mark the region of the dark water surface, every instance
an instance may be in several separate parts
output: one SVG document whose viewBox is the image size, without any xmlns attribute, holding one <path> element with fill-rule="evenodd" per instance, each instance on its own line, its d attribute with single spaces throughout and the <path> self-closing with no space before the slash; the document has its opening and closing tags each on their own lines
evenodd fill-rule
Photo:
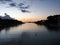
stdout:
<svg viewBox="0 0 60 45">
<path fill-rule="evenodd" d="M 60 45 L 60 33 L 59 29 L 50 29 L 42 25 L 38 25 L 33 23 L 25 23 L 27 24 L 23 24 L 18 26 L 7 28 L 0 30 L 0 45 Z"/>
</svg>

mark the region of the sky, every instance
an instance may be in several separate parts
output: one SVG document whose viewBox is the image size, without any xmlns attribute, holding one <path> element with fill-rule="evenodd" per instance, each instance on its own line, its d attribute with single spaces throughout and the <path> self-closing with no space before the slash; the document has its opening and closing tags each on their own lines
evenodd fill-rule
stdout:
<svg viewBox="0 0 60 45">
<path fill-rule="evenodd" d="M 60 0 L 0 0 L 0 15 L 3 16 L 4 16 L 4 13 L 7 13 L 9 15 L 13 18 L 17 19 L 17 20 L 25 22 L 34 21 L 46 19 L 47 17 L 51 15 L 60 14 Z"/>
</svg>

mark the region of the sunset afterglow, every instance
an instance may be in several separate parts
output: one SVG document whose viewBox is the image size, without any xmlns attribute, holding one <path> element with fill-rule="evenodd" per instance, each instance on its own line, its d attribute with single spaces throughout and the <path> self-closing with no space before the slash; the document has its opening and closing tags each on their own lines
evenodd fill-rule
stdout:
<svg viewBox="0 0 60 45">
<path fill-rule="evenodd" d="M 3 17 L 4 13 L 6 13 L 11 16 L 11 17 L 16 19 L 20 21 L 24 21 L 22 22 L 26 21 L 24 22 L 28 21 L 27 22 L 31 21 L 32 22 L 44 19 L 46 19 L 47 16 L 56 14 L 60 14 L 60 8 L 59 10 L 60 6 L 60 0 L 17 0 L 19 1 L 15 0 L 12 0 L 11 2 L 3 1 L 5 2 L 4 4 L 1 0 L 0 3 L 0 15 L 2 15 Z M 24 10 L 17 5 L 21 3 L 24 4 L 26 6 L 30 5 L 29 6 L 28 8 L 27 6 L 27 9 L 23 11 L 20 10 Z M 14 2 L 12 2 L 12 1 L 13 1 Z M 13 5 L 10 5 L 11 4 Z M 23 6 L 23 8 L 24 8 L 24 7 Z"/>
</svg>

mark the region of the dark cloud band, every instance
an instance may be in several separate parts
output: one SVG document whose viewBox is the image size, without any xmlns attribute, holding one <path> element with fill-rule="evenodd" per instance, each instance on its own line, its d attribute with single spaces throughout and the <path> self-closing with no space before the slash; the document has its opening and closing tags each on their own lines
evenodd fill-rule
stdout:
<svg viewBox="0 0 60 45">
<path fill-rule="evenodd" d="M 24 13 L 29 12 L 28 10 L 22 10 L 20 11 Z"/>
<path fill-rule="evenodd" d="M 9 4 L 11 7 L 15 7 L 16 5 L 16 3 L 11 3 Z"/>
<path fill-rule="evenodd" d="M 30 6 L 26 4 L 22 3 L 17 4 L 12 0 L 0 0 L 1 4 L 8 3 L 9 6 L 11 7 L 15 7 L 20 8 L 21 12 L 28 12 L 30 11 L 26 9 L 29 9 Z M 10 3 L 9 4 L 9 2 L 10 2 Z"/>
<path fill-rule="evenodd" d="M 11 2 L 13 0 L 0 0 L 0 2 L 5 2 L 6 1 Z"/>
</svg>

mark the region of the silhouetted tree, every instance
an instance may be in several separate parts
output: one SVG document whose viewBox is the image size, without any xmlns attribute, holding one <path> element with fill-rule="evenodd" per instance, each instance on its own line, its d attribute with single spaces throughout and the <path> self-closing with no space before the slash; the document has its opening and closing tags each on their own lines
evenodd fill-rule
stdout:
<svg viewBox="0 0 60 45">
<path fill-rule="evenodd" d="M 24 24 L 23 23 L 22 21 L 19 21 L 10 17 L 10 16 L 5 13 L 5 16 L 4 17 L 0 16 L 0 28 L 2 29 L 6 27 L 15 26 L 20 24 Z"/>
</svg>

